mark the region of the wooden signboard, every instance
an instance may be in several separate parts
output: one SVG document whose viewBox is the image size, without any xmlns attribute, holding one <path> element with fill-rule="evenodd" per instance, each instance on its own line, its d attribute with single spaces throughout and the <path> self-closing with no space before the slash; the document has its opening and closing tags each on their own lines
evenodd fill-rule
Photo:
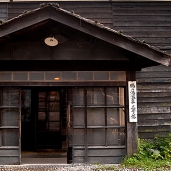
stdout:
<svg viewBox="0 0 171 171">
<path fill-rule="evenodd" d="M 136 85 L 136 81 L 129 81 L 128 84 L 129 101 L 129 122 L 137 122 L 137 96 Z"/>
</svg>

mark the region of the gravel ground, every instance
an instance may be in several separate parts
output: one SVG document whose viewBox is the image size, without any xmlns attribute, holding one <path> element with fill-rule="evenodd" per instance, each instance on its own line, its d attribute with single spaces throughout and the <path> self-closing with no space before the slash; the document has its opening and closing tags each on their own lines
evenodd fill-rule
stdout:
<svg viewBox="0 0 171 171">
<path fill-rule="evenodd" d="M 75 165 L 77 164 L 71 165 L 73 164 L 63 165 L 52 165 L 48 164 L 50 165 L 0 165 L 0 171 L 95 171 L 95 169 L 99 166 L 95 165 L 87 165 L 79 164 Z M 140 170 L 138 169 L 118 169 L 117 170 L 118 171 L 138 171 L 138 170 L 140 171 L 141 169 Z M 106 171 L 106 170 L 107 169 L 100 169 L 97 171 Z M 115 168 L 118 166 L 116 165 L 111 165 L 114 166 Z M 109 171 L 113 171 L 114 170 L 111 170 Z M 117 171 L 115 170 L 117 169 L 114 169 L 115 171 Z M 110 170 L 107 170 L 107 171 L 108 171 Z"/>
</svg>

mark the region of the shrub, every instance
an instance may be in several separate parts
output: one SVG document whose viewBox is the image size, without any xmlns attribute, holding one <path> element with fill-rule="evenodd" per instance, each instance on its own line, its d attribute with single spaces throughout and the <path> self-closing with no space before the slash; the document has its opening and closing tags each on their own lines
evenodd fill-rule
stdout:
<svg viewBox="0 0 171 171">
<path fill-rule="evenodd" d="M 163 170 L 171 169 L 171 134 L 170 134 L 166 137 L 157 137 L 152 141 L 144 139 L 139 139 L 138 142 L 138 153 L 133 154 L 132 157 L 126 158 L 128 157 L 126 157 L 121 165 L 124 167 L 131 167 L 138 168 L 142 168 L 146 170 L 155 170 L 153 169 L 159 170 Z"/>
</svg>

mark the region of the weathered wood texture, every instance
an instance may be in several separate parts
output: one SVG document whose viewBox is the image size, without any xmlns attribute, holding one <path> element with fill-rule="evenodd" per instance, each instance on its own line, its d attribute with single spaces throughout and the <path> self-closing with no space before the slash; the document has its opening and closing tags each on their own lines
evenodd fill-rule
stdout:
<svg viewBox="0 0 171 171">
<path fill-rule="evenodd" d="M 167 135 L 170 131 L 170 125 L 171 121 L 170 114 L 171 114 L 170 109 L 171 104 L 170 100 L 171 86 L 171 67 L 158 66 L 145 69 L 141 72 L 137 72 L 136 77 L 138 84 L 137 89 L 138 87 L 138 129 L 140 138 L 152 138 L 156 136 Z M 170 22 L 171 18 L 171 2 L 113 2 L 113 28 L 117 30 L 121 30 L 125 34 L 132 36 L 138 39 L 143 40 L 149 44 L 171 53 L 171 45 L 170 47 L 171 39 L 171 26 Z"/>
<path fill-rule="evenodd" d="M 74 11 L 74 13 L 81 15 L 81 16 L 89 19 L 96 20 L 101 23 L 109 27 L 112 27 L 112 5 L 111 3 L 101 2 L 58 2 L 58 3 L 60 6 L 62 8 L 69 11 Z M 31 10 L 37 8 L 39 8 L 39 6 L 41 2 L 31 3 L 31 2 L 29 3 L 9 3 L 8 6 L 8 17 L 9 19 L 17 16 L 27 10 Z"/>
<path fill-rule="evenodd" d="M 156 46 L 164 50 L 170 51 L 171 53 L 171 48 L 170 44 L 171 40 L 171 33 L 170 35 L 171 29 L 171 23 L 170 25 L 171 17 L 171 2 L 115 2 L 117 3 L 113 3 L 113 27 L 114 29 L 123 31 L 123 33 L 127 34 L 134 37 L 145 41 L 149 44 Z"/>
<path fill-rule="evenodd" d="M 3 21 L 7 20 L 7 4 L 5 3 L 0 3 L 0 20 L 4 20 Z"/>
<path fill-rule="evenodd" d="M 171 66 L 167 67 L 159 66 L 155 66 L 157 67 L 150 67 L 142 70 L 141 72 L 137 72 L 136 77 L 138 85 L 138 117 L 139 133 L 139 137 L 144 138 L 153 138 L 156 136 L 160 136 L 167 135 L 171 130 L 170 131 L 171 117 L 171 108 L 170 110 L 171 102 L 170 98 L 171 94 L 171 84 L 170 79 L 171 71 Z"/>
</svg>

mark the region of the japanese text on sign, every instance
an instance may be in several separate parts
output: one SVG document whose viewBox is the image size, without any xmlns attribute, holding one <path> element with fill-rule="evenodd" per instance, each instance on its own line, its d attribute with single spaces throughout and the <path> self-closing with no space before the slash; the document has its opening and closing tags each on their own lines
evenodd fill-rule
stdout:
<svg viewBox="0 0 171 171">
<path fill-rule="evenodd" d="M 130 81 L 128 82 L 128 86 L 129 102 L 129 122 L 137 122 L 137 98 L 136 85 L 136 81 Z"/>
</svg>

